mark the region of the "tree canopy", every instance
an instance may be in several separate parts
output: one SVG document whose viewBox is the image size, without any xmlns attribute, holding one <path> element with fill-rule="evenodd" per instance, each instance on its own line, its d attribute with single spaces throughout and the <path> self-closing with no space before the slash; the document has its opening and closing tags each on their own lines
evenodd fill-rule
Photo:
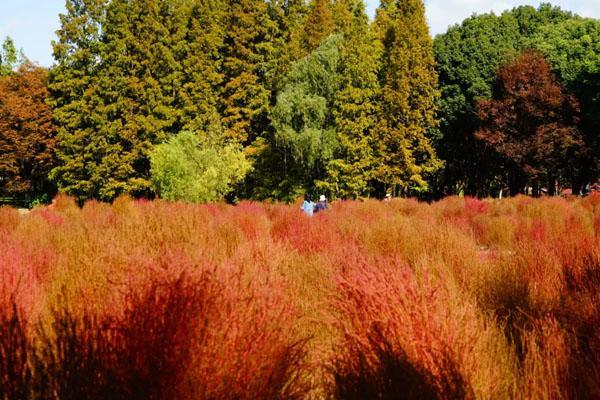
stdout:
<svg viewBox="0 0 600 400">
<path fill-rule="evenodd" d="M 44 137 L 52 138 L 53 161 L 40 170 L 45 181 L 78 198 L 111 201 L 122 194 L 139 197 L 172 196 L 156 182 L 165 182 L 164 168 L 153 167 L 152 157 L 160 147 L 191 131 L 204 161 L 223 149 L 236 149 L 251 166 L 229 197 L 290 201 L 303 194 L 325 194 L 330 198 L 383 197 L 387 193 L 431 199 L 453 194 L 492 196 L 517 183 L 542 185 L 550 176 L 576 193 L 600 176 L 600 20 L 583 18 L 548 4 L 518 7 L 500 14 L 473 15 L 432 40 L 426 23 L 424 0 L 381 0 L 374 20 L 368 19 L 364 0 L 67 0 L 53 47 L 55 64 L 42 81 L 47 93 L 31 91 L 37 97 L 20 110 L 4 109 L 5 143 L 24 133 L 11 122 L 22 113 L 36 115 Z M 19 70 L 27 61 L 8 37 L 0 52 L 0 79 L 22 79 L 32 66 Z M 526 95 L 499 90 L 511 80 L 510 67 L 523 54 L 532 55 L 538 78 L 522 64 L 521 71 L 534 88 Z M 5 144 L 1 151 L 6 168 L 4 174 L 20 175 L 13 163 L 24 156 L 12 145 Z M 545 111 L 553 116 L 540 122 L 531 115 Z M 510 109 L 517 104 L 528 104 L 528 112 Z M 209 198 L 184 194 L 194 201 Z M 192 171 L 180 161 L 178 170 Z M 224 190 L 208 191 L 223 196 Z M 2 178 L 7 191 L 9 178 Z M 184 193 L 183 185 L 173 192 Z"/>
<path fill-rule="evenodd" d="M 56 142 L 56 128 L 52 120 L 52 111 L 45 101 L 48 95 L 47 84 L 47 70 L 29 63 L 25 63 L 9 75 L 0 78 L 0 194 L 27 198 L 31 199 L 46 194 L 54 194 L 54 186 L 49 182 L 48 175 L 50 171 L 56 164 L 54 149 Z"/>
<path fill-rule="evenodd" d="M 199 136 L 189 131 L 184 131 L 172 137 L 166 142 L 155 147 L 151 154 L 151 169 L 153 186 L 160 197 L 167 200 L 200 203 L 215 201 L 219 200 L 232 191 L 233 186 L 243 180 L 250 167 L 241 149 L 233 144 L 226 145 Z"/>
<path fill-rule="evenodd" d="M 512 195 L 521 192 L 527 182 L 537 190 L 540 186 L 540 182 L 546 180 L 550 194 L 554 194 L 555 181 L 561 171 L 563 176 L 568 176 L 583 144 L 582 138 L 578 129 L 579 107 L 577 101 L 564 90 L 551 73 L 550 66 L 540 53 L 533 51 L 525 51 L 513 61 L 501 67 L 494 88 L 493 98 L 489 100 L 483 99 L 478 102 L 478 113 L 482 122 L 481 127 L 474 135 L 494 151 L 501 155 L 510 186 Z"/>
<path fill-rule="evenodd" d="M 436 183 L 438 195 L 462 192 L 473 195 L 488 195 L 498 189 L 497 182 L 502 173 L 494 152 L 475 138 L 474 134 L 481 122 L 477 116 L 477 104 L 480 98 L 491 98 L 498 68 L 525 49 L 539 49 L 548 59 L 559 80 L 566 83 L 568 89 L 573 90 L 566 70 L 559 68 L 559 57 L 567 57 L 566 49 L 559 50 L 560 56 L 549 56 L 552 45 L 548 45 L 549 32 L 553 32 L 564 41 L 563 45 L 568 47 L 570 42 L 577 48 L 573 35 L 565 35 L 564 26 L 585 24 L 582 18 L 547 4 L 543 4 L 538 7 L 522 6 L 498 15 L 492 14 L 476 15 L 451 28 L 444 34 L 437 36 L 434 41 L 434 51 L 440 77 L 441 98 L 439 102 L 440 136 L 436 147 L 441 158 L 446 161 L 446 166 L 439 175 Z M 588 120 L 588 112 L 582 107 L 581 121 Z"/>
</svg>

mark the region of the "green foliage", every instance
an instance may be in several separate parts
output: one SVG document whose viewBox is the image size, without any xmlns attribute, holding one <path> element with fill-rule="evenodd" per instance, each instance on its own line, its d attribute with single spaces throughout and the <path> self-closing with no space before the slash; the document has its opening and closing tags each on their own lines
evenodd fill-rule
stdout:
<svg viewBox="0 0 600 400">
<path fill-rule="evenodd" d="M 263 19 L 263 0 L 232 2 L 178 0 L 69 0 L 55 47 L 57 66 L 52 74 L 50 86 L 56 118 L 60 125 L 58 156 L 62 164 L 52 172 L 61 189 L 82 199 L 91 198 L 110 200 L 122 194 L 151 195 L 149 152 L 153 147 L 185 128 L 199 132 L 220 131 L 227 137 L 242 141 L 257 133 L 268 108 L 269 93 L 264 86 L 262 71 L 268 50 L 266 45 L 267 33 L 255 26 L 269 26 Z"/>
<path fill-rule="evenodd" d="M 367 196 L 372 192 L 371 183 L 375 166 L 373 131 L 376 120 L 378 85 L 377 75 L 379 66 L 378 59 L 380 55 L 369 26 L 363 1 L 346 0 L 337 2 L 338 25 L 345 38 L 341 51 L 340 79 L 342 88 L 335 95 L 333 116 L 339 146 L 333 159 L 327 164 L 327 177 L 322 181 L 318 182 L 318 186 L 324 191 L 329 192 L 333 197 L 352 198 Z"/>
<path fill-rule="evenodd" d="M 181 62 L 180 73 L 181 84 L 178 88 L 178 100 L 177 104 L 181 109 L 181 125 L 186 129 L 198 132 L 213 131 L 218 131 L 222 129 L 221 117 L 219 111 L 221 107 L 221 89 L 224 80 L 220 50 L 224 45 L 224 29 L 223 24 L 224 12 L 217 7 L 213 6 L 211 1 L 193 1 L 185 4 L 183 25 L 187 27 L 177 49 L 180 54 Z"/>
<path fill-rule="evenodd" d="M 597 177 L 600 167 L 598 159 L 600 154 L 600 139 L 597 134 L 600 129 L 600 20 L 572 18 L 562 21 L 558 24 L 542 26 L 530 39 L 528 47 L 535 47 L 544 54 L 556 73 L 579 101 L 581 110 L 581 121 L 580 125 L 585 137 L 587 153 L 583 158 L 581 164 L 572 166 L 577 170 L 577 176 L 573 186 L 580 188 Z"/>
<path fill-rule="evenodd" d="M 231 144 L 222 144 L 206 139 L 202 139 L 192 132 L 184 131 L 157 146 L 151 153 L 151 171 L 154 188 L 160 197 L 166 200 L 191 202 L 198 203 L 222 200 L 224 196 L 231 192 L 233 185 L 242 181 L 249 170 L 250 166 L 239 146 Z"/>
<path fill-rule="evenodd" d="M 223 121 L 226 137 L 244 143 L 249 143 L 261 132 L 269 107 L 270 93 L 266 86 L 267 78 L 267 68 L 271 55 L 276 52 L 273 43 L 276 35 L 277 27 L 268 12 L 267 3 L 263 0 L 234 0 L 225 2 L 227 11 L 224 23 L 225 38 L 222 50 L 224 81 L 222 94 L 223 98 Z"/>
<path fill-rule="evenodd" d="M 284 179 L 290 180 L 289 186 L 297 193 L 299 186 L 309 191 L 315 179 L 323 178 L 324 167 L 333 154 L 338 144 L 333 123 L 332 108 L 334 97 L 339 87 L 340 46 L 343 39 L 341 36 L 331 36 L 316 50 L 306 57 L 293 65 L 283 90 L 277 97 L 277 101 L 271 113 L 271 119 L 275 131 L 273 146 L 281 151 L 289 159 L 285 159 L 289 172 Z"/>
<path fill-rule="evenodd" d="M 376 23 L 376 29 L 383 51 L 379 73 L 381 92 L 378 109 L 376 132 L 378 144 L 376 151 L 377 165 L 375 177 L 380 183 L 397 191 L 408 192 L 421 192 L 428 189 L 427 178 L 442 166 L 433 149 L 430 132 L 438 125 L 435 116 L 437 99 L 439 94 L 431 39 L 425 17 L 424 3 L 420 0 L 408 0 L 406 1 L 384 1 L 378 12 Z"/>
<path fill-rule="evenodd" d="M 105 19 L 107 0 L 67 0 L 66 5 L 66 13 L 60 16 L 61 28 L 57 31 L 58 41 L 53 43 L 54 55 L 57 64 L 50 72 L 49 90 L 51 95 L 50 102 L 58 129 L 58 144 L 56 152 L 61 164 L 51 172 L 51 176 L 57 183 L 60 190 L 74 195 L 81 199 L 93 197 L 110 199 L 109 193 L 104 193 L 105 173 L 97 167 L 113 149 L 107 148 L 111 143 L 107 138 L 99 135 L 100 129 L 106 123 L 105 118 L 99 111 L 101 104 L 95 82 L 102 61 L 102 29 Z M 129 167 L 123 167 L 128 174 Z"/>
<path fill-rule="evenodd" d="M 14 42 L 10 37 L 6 37 L 2 44 L 2 48 L 0 52 L 0 76 L 4 76 L 12 74 L 17 66 L 22 62 L 21 58 L 22 58 L 16 48 Z"/>
<path fill-rule="evenodd" d="M 155 186 L 151 178 L 150 152 L 182 131 L 196 132 L 198 139 L 240 144 L 255 168 L 235 194 L 248 197 L 290 200 L 308 191 L 327 193 L 329 197 L 353 198 L 383 195 L 390 187 L 399 194 L 421 195 L 433 189 L 440 193 L 488 194 L 505 174 L 493 148 L 483 146 L 472 134 L 479 128 L 474 106 L 479 99 L 491 97 L 497 68 L 527 46 L 537 48 L 545 55 L 566 87 L 581 99 L 581 127 L 589 152 L 575 168 L 581 182 L 593 176 L 600 143 L 595 134 L 600 127 L 598 21 L 583 19 L 546 4 L 536 8 L 522 6 L 498 16 L 491 14 L 472 17 L 432 41 L 425 22 L 423 0 L 382 0 L 374 24 L 367 17 L 363 0 L 67 0 L 54 48 L 56 63 L 49 77 L 50 104 L 58 129 L 56 154 L 60 162 L 51 174 L 61 190 L 82 199 L 94 198 L 109 201 L 122 194 L 152 197 Z M 12 42 L 6 41 L 0 62 L 0 75 L 11 72 L 16 53 Z"/>
<path fill-rule="evenodd" d="M 462 192 L 473 195 L 489 195 L 498 176 L 504 174 L 493 151 L 482 146 L 473 136 L 473 132 L 479 128 L 475 105 L 479 98 L 491 98 L 497 70 L 500 66 L 511 59 L 522 50 L 528 48 L 538 48 L 539 39 L 532 39 L 539 36 L 541 31 L 554 31 L 556 27 L 566 21 L 578 19 L 569 13 L 547 4 L 543 4 L 536 8 L 529 6 L 522 6 L 498 15 L 488 14 L 474 16 L 451 28 L 444 34 L 437 36 L 434 41 L 434 50 L 439 76 L 441 95 L 439 103 L 439 113 L 441 137 L 437 142 L 436 148 L 440 157 L 446 161 L 446 167 L 439 173 L 436 191 L 441 195 Z"/>
</svg>

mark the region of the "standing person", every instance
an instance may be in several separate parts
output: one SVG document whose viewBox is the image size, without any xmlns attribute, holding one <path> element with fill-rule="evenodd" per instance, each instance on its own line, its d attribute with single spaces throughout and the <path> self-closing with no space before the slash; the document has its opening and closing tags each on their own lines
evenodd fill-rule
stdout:
<svg viewBox="0 0 600 400">
<path fill-rule="evenodd" d="M 311 201 L 309 197 L 305 195 L 304 201 L 301 207 L 300 208 L 307 216 L 312 217 L 315 209 L 315 204 Z"/>
<path fill-rule="evenodd" d="M 327 210 L 327 200 L 325 196 L 323 195 L 321 195 L 315 207 L 315 212 L 319 212 Z"/>
</svg>

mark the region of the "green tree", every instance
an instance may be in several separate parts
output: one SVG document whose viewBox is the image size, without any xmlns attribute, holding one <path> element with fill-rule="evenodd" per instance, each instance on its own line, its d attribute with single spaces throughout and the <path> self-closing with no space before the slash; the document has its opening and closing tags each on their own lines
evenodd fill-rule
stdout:
<svg viewBox="0 0 600 400">
<path fill-rule="evenodd" d="M 224 196 L 231 192 L 234 185 L 242 181 L 251 167 L 239 146 L 232 144 L 225 145 L 211 138 L 201 138 L 197 135 L 188 131 L 184 131 L 158 146 L 151 152 L 151 161 L 152 181 L 158 195 L 166 200 L 200 203 L 222 200 Z"/>
<path fill-rule="evenodd" d="M 0 53 L 0 76 L 12 74 L 15 69 L 22 62 L 22 58 L 16 48 L 14 42 L 10 37 L 6 37 L 2 45 L 2 49 Z"/>
<path fill-rule="evenodd" d="M 439 102 L 439 115 L 441 137 L 435 142 L 438 154 L 445 162 L 445 168 L 438 174 L 436 183 L 438 195 L 444 195 L 462 192 L 472 195 L 489 195 L 503 173 L 499 168 L 501 164 L 493 153 L 472 135 L 479 127 L 479 121 L 476 114 L 476 106 L 478 99 L 491 97 L 498 68 L 523 49 L 532 46 L 527 39 L 545 26 L 551 27 L 563 21 L 573 18 L 572 14 L 543 3 L 540 7 L 522 6 L 498 15 L 486 14 L 470 17 L 458 25 L 453 26 L 444 34 L 437 36 L 434 41 L 434 50 L 442 95 Z"/>
<path fill-rule="evenodd" d="M 330 0 L 311 0 L 310 6 L 310 10 L 307 16 L 303 31 L 302 41 L 304 49 L 309 53 L 318 48 L 325 39 L 334 32 L 335 28 L 334 18 L 332 13 Z"/>
<path fill-rule="evenodd" d="M 339 0 L 336 4 L 339 28 L 344 35 L 344 41 L 341 50 L 340 75 L 340 89 L 335 96 L 333 114 L 337 138 L 339 145 L 333 159 L 327 164 L 327 176 L 318 186 L 334 197 L 353 198 L 369 195 L 376 161 L 374 151 L 375 144 L 374 129 L 376 122 L 376 101 L 378 94 L 378 66 L 379 50 L 369 27 L 369 21 L 365 11 L 365 6 L 363 0 Z"/>
<path fill-rule="evenodd" d="M 253 141 L 262 131 L 265 127 L 270 101 L 270 92 L 267 86 L 267 75 L 270 58 L 275 51 L 273 47 L 273 40 L 278 28 L 268 12 L 267 3 L 263 0 L 233 0 L 227 2 L 227 10 L 224 23 L 225 37 L 221 54 L 223 58 L 222 69 L 224 76 L 224 81 L 222 93 L 223 99 L 222 114 L 226 137 L 246 144 Z"/>
<path fill-rule="evenodd" d="M 600 156 L 600 139 L 598 135 L 600 128 L 600 20 L 590 19 L 571 18 L 556 24 L 542 26 L 530 39 L 528 45 L 541 51 L 549 61 L 555 74 L 559 76 L 566 86 L 579 100 L 581 111 L 581 117 L 580 128 L 583 133 L 586 144 L 584 157 L 579 165 L 572 165 L 576 170 L 572 184 L 574 193 L 578 193 L 586 183 L 596 179 L 600 172 L 599 160 Z"/>
<path fill-rule="evenodd" d="M 431 38 L 425 18 L 424 6 L 422 0 L 407 0 L 403 1 L 384 1 L 378 11 L 375 28 L 383 50 L 379 75 L 381 90 L 378 107 L 378 122 L 376 128 L 378 146 L 376 150 L 377 166 L 374 176 L 381 185 L 379 192 L 390 186 L 395 192 L 412 193 L 425 191 L 429 188 L 427 178 L 442 166 L 434 151 L 431 138 L 431 132 L 436 126 L 436 101 L 439 95 Z"/>
<path fill-rule="evenodd" d="M 324 41 L 320 47 L 306 57 L 294 63 L 286 79 L 283 91 L 278 94 L 276 103 L 270 114 L 275 133 L 255 144 L 256 158 L 255 167 L 256 173 L 253 177 L 252 197 L 291 200 L 302 194 L 315 189 L 315 182 L 325 178 L 327 162 L 331 159 L 338 144 L 335 132 L 333 105 L 335 96 L 339 89 L 340 49 L 343 39 L 340 35 L 334 35 Z"/>
<path fill-rule="evenodd" d="M 268 77 L 268 84 L 273 94 L 280 92 L 283 87 L 283 82 L 289 71 L 292 64 L 307 54 L 302 45 L 302 38 L 305 18 L 309 10 L 305 0 L 269 0 L 269 7 L 271 18 L 277 26 L 278 33 L 274 41 L 275 53 L 272 58 L 273 66 Z M 271 96 L 273 101 L 275 96 Z"/>
<path fill-rule="evenodd" d="M 220 53 L 224 42 L 224 4 L 219 0 L 193 0 L 186 3 L 184 12 L 185 20 L 183 24 L 185 35 L 182 48 L 176 51 L 181 63 L 182 83 L 179 89 L 178 106 L 182 108 L 182 119 L 181 124 L 184 129 L 200 133 L 205 132 L 222 130 L 220 109 L 221 105 L 221 90 L 224 78 Z"/>
<path fill-rule="evenodd" d="M 106 14 L 107 0 L 67 0 L 66 5 L 66 12 L 60 15 L 61 27 L 57 32 L 58 40 L 53 43 L 54 57 L 57 63 L 50 72 L 49 79 L 50 103 L 58 128 L 56 153 L 59 160 L 59 166 L 52 171 L 51 177 L 57 182 L 59 189 L 82 198 L 88 198 L 98 192 L 99 181 L 94 167 L 101 158 L 102 139 L 97 136 L 98 127 L 104 120 L 97 112 L 98 100 L 94 83 L 101 65 L 102 55 L 102 28 Z"/>
<path fill-rule="evenodd" d="M 177 95 L 181 87 L 181 65 L 175 54 L 182 43 L 183 34 L 178 28 L 184 24 L 179 1 L 153 0 L 112 0 L 107 9 L 106 23 L 103 27 L 104 42 L 102 55 L 103 63 L 99 70 L 94 84 L 98 101 L 97 111 L 100 115 L 100 123 L 95 134 L 100 142 L 100 159 L 93 164 L 96 191 L 91 194 L 103 200 L 110 200 L 122 194 L 146 195 L 151 193 L 149 153 L 154 144 L 160 143 L 180 129 L 182 108 Z"/>
<path fill-rule="evenodd" d="M 149 0 L 114 0 L 110 1 L 75 0 L 68 2 L 66 15 L 61 18 L 63 26 L 59 33 L 59 41 L 55 45 L 55 54 L 58 64 L 53 73 L 50 85 L 54 100 L 55 116 L 61 126 L 58 153 L 62 164 L 52 172 L 61 189 L 82 199 L 91 198 L 110 200 L 121 194 L 145 195 L 151 193 L 150 170 L 148 154 L 152 147 L 180 129 L 183 124 L 183 107 L 180 94 L 183 86 L 181 59 L 185 40 L 185 17 L 182 7 L 183 1 Z"/>
</svg>

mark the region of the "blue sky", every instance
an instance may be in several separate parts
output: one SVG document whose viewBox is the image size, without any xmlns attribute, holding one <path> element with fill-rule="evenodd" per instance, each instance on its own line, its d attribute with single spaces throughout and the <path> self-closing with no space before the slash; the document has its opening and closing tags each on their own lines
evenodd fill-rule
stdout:
<svg viewBox="0 0 600 400">
<path fill-rule="evenodd" d="M 2 0 L 2 11 L 0 15 L 0 37 L 11 36 L 18 47 L 23 49 L 25 53 L 30 59 L 48 67 L 52 64 L 51 43 L 55 36 L 54 32 L 59 28 L 59 21 L 58 14 L 64 10 L 65 0 Z M 480 13 L 492 11 L 500 12 L 522 4 L 538 5 L 540 0 L 425 0 L 427 11 L 427 17 L 433 34 L 444 32 L 448 26 L 459 22 L 474 13 Z M 555 0 L 551 3 L 584 16 L 600 18 L 600 0 Z M 369 10 L 372 15 L 380 0 L 367 0 Z"/>
</svg>

